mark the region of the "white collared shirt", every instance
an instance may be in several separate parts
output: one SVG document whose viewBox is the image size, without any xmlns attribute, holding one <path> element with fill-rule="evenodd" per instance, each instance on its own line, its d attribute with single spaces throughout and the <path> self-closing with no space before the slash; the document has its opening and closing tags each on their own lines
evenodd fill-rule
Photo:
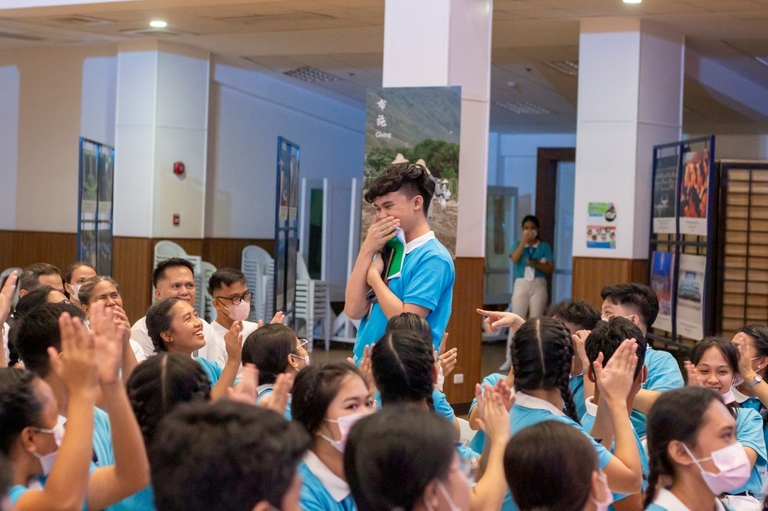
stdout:
<svg viewBox="0 0 768 511">
<path fill-rule="evenodd" d="M 563 416 L 566 414 L 561 410 L 559 410 L 553 405 L 547 401 L 527 394 L 519 390 L 516 394 L 516 404 L 525 408 L 545 410 L 555 415 Z"/>
<path fill-rule="evenodd" d="M 663 488 L 659 490 L 657 497 L 654 499 L 654 503 L 668 511 L 692 511 L 668 489 Z M 720 500 L 715 499 L 715 507 L 716 511 L 725 511 L 725 507 Z"/>
<path fill-rule="evenodd" d="M 585 406 L 587 414 L 597 417 L 596 416 L 598 406 L 593 402 L 594 397 L 589 397 L 585 399 Z"/>
<path fill-rule="evenodd" d="M 433 231 L 429 231 L 423 235 L 416 238 L 406 243 L 405 249 L 405 253 L 407 254 L 418 248 L 426 243 L 430 240 L 435 238 L 435 235 Z"/>
<path fill-rule="evenodd" d="M 732 386 L 731 390 L 732 390 L 734 398 L 737 403 L 742 403 L 748 400 L 750 396 L 748 396 L 739 391 L 736 386 Z"/>
<path fill-rule="evenodd" d="M 319 458 L 315 453 L 309 450 L 304 457 L 303 461 L 312 474 L 321 482 L 324 487 L 336 502 L 341 502 L 350 495 L 350 489 L 348 483 L 344 480 L 340 478 L 329 469 Z"/>
</svg>

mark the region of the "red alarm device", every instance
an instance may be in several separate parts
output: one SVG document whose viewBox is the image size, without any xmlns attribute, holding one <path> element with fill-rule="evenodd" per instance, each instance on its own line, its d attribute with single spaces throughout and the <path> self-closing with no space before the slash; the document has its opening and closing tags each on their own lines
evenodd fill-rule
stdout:
<svg viewBox="0 0 768 511">
<path fill-rule="evenodd" d="M 180 176 L 184 175 L 185 171 L 185 166 L 183 162 L 175 162 L 173 165 L 173 171 L 175 175 Z"/>
</svg>

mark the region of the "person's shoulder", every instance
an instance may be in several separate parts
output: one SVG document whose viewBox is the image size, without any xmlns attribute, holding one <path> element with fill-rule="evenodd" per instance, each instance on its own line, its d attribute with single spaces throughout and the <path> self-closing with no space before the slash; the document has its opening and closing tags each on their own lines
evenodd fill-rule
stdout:
<svg viewBox="0 0 768 511">
<path fill-rule="evenodd" d="M 491 373 L 491 374 L 483 378 L 482 383 L 487 384 L 494 386 L 501 380 L 505 379 L 506 375 L 499 373 Z"/>
<path fill-rule="evenodd" d="M 146 321 L 146 316 L 144 316 L 136 321 L 132 326 L 131 329 L 133 331 L 141 331 L 146 333 L 147 332 Z"/>
<path fill-rule="evenodd" d="M 202 366 L 203 366 L 204 370 L 213 372 L 219 374 L 222 370 L 221 366 L 217 362 L 209 360 L 202 357 L 198 357 L 194 359 Z"/>
</svg>

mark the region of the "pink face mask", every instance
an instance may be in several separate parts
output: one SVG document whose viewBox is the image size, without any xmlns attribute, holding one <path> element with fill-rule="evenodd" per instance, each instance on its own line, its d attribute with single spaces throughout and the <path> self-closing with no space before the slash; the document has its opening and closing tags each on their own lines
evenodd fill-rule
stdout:
<svg viewBox="0 0 768 511">
<path fill-rule="evenodd" d="M 713 451 L 708 458 L 696 459 L 685 444 L 683 444 L 686 451 L 697 465 L 705 482 L 712 492 L 717 495 L 735 490 L 742 487 L 749 480 L 751 469 L 749 460 L 743 446 L 740 442 L 736 442 L 726 447 L 715 451 Z M 712 460 L 720 472 L 715 474 L 704 470 L 698 462 Z"/>
<path fill-rule="evenodd" d="M 233 321 L 242 321 L 246 320 L 249 314 L 250 310 L 250 302 L 244 301 L 246 300 L 241 300 L 239 304 L 235 305 L 230 304 L 225 307 L 229 316 Z"/>
</svg>

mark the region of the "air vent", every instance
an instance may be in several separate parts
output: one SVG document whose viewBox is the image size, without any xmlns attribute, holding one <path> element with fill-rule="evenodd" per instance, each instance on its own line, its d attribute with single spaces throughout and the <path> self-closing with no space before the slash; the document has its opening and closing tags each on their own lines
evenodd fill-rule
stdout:
<svg viewBox="0 0 768 511">
<path fill-rule="evenodd" d="M 564 60 L 562 61 L 554 61 L 544 62 L 545 65 L 562 73 L 569 76 L 578 76 L 578 61 Z"/>
<path fill-rule="evenodd" d="M 21 40 L 28 41 L 44 41 L 45 38 L 38 36 L 33 35 L 14 32 L 0 31 L 0 38 Z"/>
<path fill-rule="evenodd" d="M 167 37 L 173 37 L 189 35 L 194 35 L 186 32 L 184 32 L 166 29 L 156 29 L 150 28 L 148 29 L 143 29 L 123 31 L 122 33 L 126 35 L 144 36 Z"/>
<path fill-rule="evenodd" d="M 59 18 L 53 18 L 53 21 L 64 24 L 78 26 L 100 25 L 113 23 L 113 21 L 104 19 L 88 17 L 86 16 L 75 15 Z"/>
<path fill-rule="evenodd" d="M 215 20 L 227 23 L 243 25 L 252 25 L 266 23 L 272 23 L 282 21 L 293 21 L 291 22 L 314 20 L 322 21 L 335 19 L 333 16 L 315 13 L 297 11 L 297 12 L 277 14 L 253 15 L 232 17 L 214 18 Z"/>
<path fill-rule="evenodd" d="M 527 101 L 516 101 L 514 102 L 494 102 L 495 105 L 513 112 L 517 114 L 532 115 L 548 115 L 554 113 L 550 110 Z"/>
<path fill-rule="evenodd" d="M 340 78 L 308 66 L 285 72 L 286 75 L 311 83 L 320 82 L 339 81 Z"/>
</svg>

